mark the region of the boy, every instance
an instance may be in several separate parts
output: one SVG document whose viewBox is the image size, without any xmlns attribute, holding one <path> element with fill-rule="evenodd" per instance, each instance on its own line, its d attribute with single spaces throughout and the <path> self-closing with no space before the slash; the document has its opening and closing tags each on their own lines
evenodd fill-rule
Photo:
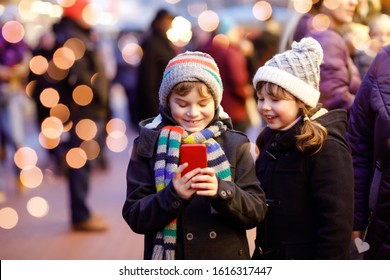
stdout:
<svg viewBox="0 0 390 280">
<path fill-rule="evenodd" d="M 127 196 L 123 209 L 123 217 L 134 232 L 145 235 L 144 259 L 250 259 L 250 254 L 245 230 L 255 227 L 265 216 L 266 207 L 264 194 L 256 177 L 248 138 L 242 133 L 232 130 L 231 121 L 220 105 L 223 90 L 219 70 L 213 58 L 207 54 L 199 52 L 186 52 L 172 59 L 167 65 L 159 91 L 160 115 L 153 120 L 149 119 L 140 123 L 140 136 L 135 140 L 127 174 Z M 182 172 L 189 163 L 179 164 L 180 144 L 202 143 L 207 146 L 208 168 L 196 168 L 183 176 Z"/>
</svg>

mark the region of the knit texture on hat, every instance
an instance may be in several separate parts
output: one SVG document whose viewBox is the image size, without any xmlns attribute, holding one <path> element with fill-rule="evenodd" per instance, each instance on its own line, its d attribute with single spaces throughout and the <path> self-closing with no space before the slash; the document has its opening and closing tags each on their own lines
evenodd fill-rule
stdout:
<svg viewBox="0 0 390 280">
<path fill-rule="evenodd" d="M 165 126 L 161 131 L 158 139 L 156 161 L 154 166 L 156 190 L 159 191 L 163 190 L 171 181 L 179 163 L 180 151 L 180 146 L 182 143 L 187 144 L 205 144 L 207 153 L 208 166 L 213 168 L 217 177 L 225 181 L 231 181 L 231 171 L 229 162 L 222 148 L 214 138 L 219 136 L 228 129 L 220 120 L 214 125 L 210 126 L 201 131 L 188 135 L 182 127 L 178 126 Z M 157 260 L 165 259 L 168 260 L 175 260 L 175 255 L 177 231 L 176 219 L 166 225 L 162 231 L 157 232 L 153 250 L 152 259 Z"/>
<path fill-rule="evenodd" d="M 314 38 L 304 38 L 299 42 L 292 42 L 292 49 L 280 54 L 276 55 L 271 59 L 262 67 L 259 68 L 254 77 L 253 84 L 256 89 L 257 82 L 264 81 L 273 83 L 283 88 L 302 101 L 311 107 L 316 107 L 320 94 L 319 90 L 320 72 L 320 65 L 323 60 L 323 51 L 321 46 Z"/>
<path fill-rule="evenodd" d="M 165 70 L 159 92 L 160 104 L 166 107 L 168 102 L 167 97 L 175 85 L 182 82 L 192 82 L 199 81 L 205 83 L 211 92 L 217 107 L 219 106 L 222 98 L 223 88 L 222 82 L 217 64 L 211 56 L 205 53 L 199 52 L 192 52 L 188 51 L 178 55 L 169 62 Z"/>
</svg>

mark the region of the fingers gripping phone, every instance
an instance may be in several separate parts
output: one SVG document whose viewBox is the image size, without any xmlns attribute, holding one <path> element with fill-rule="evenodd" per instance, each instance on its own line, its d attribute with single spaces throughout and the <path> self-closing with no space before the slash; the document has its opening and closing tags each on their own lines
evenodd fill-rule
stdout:
<svg viewBox="0 0 390 280">
<path fill-rule="evenodd" d="M 204 168 L 208 166 L 206 147 L 206 145 L 202 144 L 182 144 L 180 147 L 180 165 L 186 162 L 189 164 L 184 170 L 182 173 L 182 177 L 183 176 L 190 171 L 197 168 Z"/>
</svg>

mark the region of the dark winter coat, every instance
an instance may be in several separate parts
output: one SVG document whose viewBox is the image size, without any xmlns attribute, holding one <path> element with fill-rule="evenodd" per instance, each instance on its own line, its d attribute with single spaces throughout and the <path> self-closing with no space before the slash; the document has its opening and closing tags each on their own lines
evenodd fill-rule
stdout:
<svg viewBox="0 0 390 280">
<path fill-rule="evenodd" d="M 347 121 L 347 113 L 343 110 L 334 110 L 316 119 L 328 129 L 328 135 L 320 152 L 313 154 L 299 152 L 295 146 L 295 137 L 303 121 L 301 121 L 287 131 L 279 131 L 266 128 L 262 140 L 257 143 L 260 149 L 260 154 L 256 162 L 256 171 L 266 195 L 269 206 L 265 221 L 258 225 L 254 258 L 275 259 L 346 259 L 348 255 L 353 219 L 353 170 L 351 154 L 344 137 Z"/>
<path fill-rule="evenodd" d="M 354 230 L 364 231 L 368 225 L 370 215 L 372 211 L 371 223 L 369 226 L 366 241 L 371 245 L 364 258 L 371 259 L 390 259 L 390 136 L 390 46 L 386 46 L 379 52 L 368 71 L 358 92 L 350 114 L 347 137 L 352 150 L 355 174 L 355 205 Z"/>
<path fill-rule="evenodd" d="M 162 126 L 169 124 L 175 124 L 170 120 L 165 119 L 155 130 L 140 126 L 140 136 L 135 140 L 131 157 L 127 172 L 127 196 L 123 209 L 123 217 L 134 232 L 145 235 L 144 259 L 151 259 L 156 233 L 177 217 L 177 236 L 176 259 L 250 259 L 246 230 L 255 227 L 264 217 L 266 210 L 265 198 L 259 182 L 255 175 L 254 162 L 250 152 L 250 143 L 244 134 L 230 129 L 215 139 L 221 146 L 229 161 L 233 180 L 229 182 L 218 179 L 218 194 L 214 197 L 193 196 L 189 201 L 181 199 L 170 182 L 164 189 L 156 193 L 154 170 L 157 141 Z M 225 120 L 227 125 L 231 128 L 231 119 Z M 150 121 L 141 122 L 143 126 Z"/>
<path fill-rule="evenodd" d="M 161 34 L 161 32 L 155 30 L 147 37 L 146 37 L 142 44 L 143 56 L 138 68 L 137 97 L 137 103 L 139 107 L 140 119 L 138 120 L 142 120 L 153 117 L 159 114 L 159 90 L 165 68 L 169 62 L 176 54 L 176 50 L 174 49 L 172 44 L 168 39 L 165 34 Z"/>
</svg>

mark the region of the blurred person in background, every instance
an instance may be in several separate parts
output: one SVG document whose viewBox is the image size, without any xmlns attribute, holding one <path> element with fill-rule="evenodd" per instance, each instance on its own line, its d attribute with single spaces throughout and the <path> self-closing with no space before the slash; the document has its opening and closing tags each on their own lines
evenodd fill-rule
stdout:
<svg viewBox="0 0 390 280">
<path fill-rule="evenodd" d="M 126 29 L 119 32 L 116 40 L 117 44 L 114 51 L 116 62 L 116 74 L 112 82 L 113 85 L 118 84 L 122 86 L 127 98 L 127 106 L 129 121 L 131 128 L 136 129 L 138 126 L 140 110 L 139 110 L 137 102 L 137 92 L 138 70 L 138 63 L 131 63 L 125 59 L 126 54 L 123 53 L 127 45 L 133 43 L 138 43 L 140 35 L 140 31 L 132 30 L 126 30 Z"/>
<path fill-rule="evenodd" d="M 72 50 L 75 58 L 67 69 L 60 68 L 50 60 L 49 69 L 58 76 L 48 73 L 36 80 L 35 89 L 42 89 L 49 86 L 56 90 L 59 95 L 59 103 L 66 106 L 70 113 L 69 119 L 63 121 L 65 127 L 69 128 L 68 132 L 62 135 L 60 144 L 66 158 L 67 176 L 69 188 L 71 223 L 74 230 L 94 232 L 107 230 L 108 226 L 104 217 L 92 213 L 87 202 L 89 192 L 90 176 L 92 169 L 92 163 L 89 159 L 84 163 L 77 166 L 68 161 L 68 156 L 82 146 L 84 152 L 91 141 L 84 140 L 95 140 L 100 146 L 100 154 L 104 148 L 103 142 L 98 139 L 102 137 L 109 114 L 109 104 L 108 99 L 109 85 L 101 59 L 94 31 L 84 18 L 83 12 L 90 2 L 86 0 L 77 0 L 72 6 L 64 8 L 63 15 L 58 22 L 53 25 L 52 31 L 55 37 L 54 57 L 65 51 L 64 46 Z M 80 135 L 81 130 L 85 132 L 96 127 L 93 139 Z M 85 120 L 94 122 L 87 127 L 80 126 Z M 91 98 L 90 102 L 79 101 L 80 96 L 87 99 Z M 66 62 L 69 56 L 61 60 Z"/>
<path fill-rule="evenodd" d="M 139 117 L 136 121 L 137 123 L 142 120 L 153 117 L 159 114 L 159 107 L 158 92 L 163 77 L 163 73 L 168 62 L 176 55 L 176 51 L 173 45 L 169 40 L 166 33 L 171 27 L 174 17 L 167 9 L 159 9 L 156 14 L 150 25 L 150 29 L 146 36 L 142 41 L 142 46 L 143 56 L 138 68 L 137 97 L 137 101 L 139 113 Z"/>
<path fill-rule="evenodd" d="M 14 6 L 9 6 L 4 10 L 0 20 L 1 31 L 0 34 L 0 160 L 5 161 L 7 157 L 7 146 L 15 151 L 25 145 L 25 117 L 30 101 L 26 94 L 26 89 L 28 70 L 28 64 L 31 57 L 31 52 L 29 47 L 23 38 L 16 38 L 18 31 L 11 28 L 17 28 L 17 8 Z M 17 180 L 17 186 L 19 191 L 23 191 L 23 185 L 19 178 L 19 170 L 15 165 L 15 169 Z"/>
<path fill-rule="evenodd" d="M 390 44 L 390 16 L 386 14 L 382 14 L 374 18 L 373 17 L 369 23 L 369 34 L 370 42 L 368 48 L 361 50 L 356 50 L 353 58 L 355 63 L 359 70 L 361 77 L 365 77 L 364 76 L 378 52 L 383 46 Z"/>
<path fill-rule="evenodd" d="M 321 45 L 324 51 L 324 62 L 321 66 L 320 93 L 321 91 L 320 101 L 326 109 L 344 109 L 349 110 L 353 103 L 358 88 L 361 82 L 361 78 L 357 68 L 352 59 L 346 42 L 341 33 L 346 24 L 351 23 L 359 0 L 351 0 L 327 1 L 320 0 L 318 1 L 313 1 L 312 9 L 301 17 L 293 32 L 292 41 L 298 41 L 305 37 L 311 37 L 317 40 Z"/>
<path fill-rule="evenodd" d="M 245 133 L 251 125 L 246 106 L 247 99 L 254 96 L 253 89 L 249 82 L 249 76 L 247 64 L 247 60 L 244 53 L 241 48 L 240 44 L 243 39 L 243 33 L 241 28 L 232 18 L 226 17 L 221 19 L 216 34 L 211 34 L 210 39 L 200 50 L 207 53 L 214 58 L 220 70 L 224 89 L 224 97 L 221 103 L 222 106 L 232 119 L 234 129 Z"/>
<path fill-rule="evenodd" d="M 390 84 L 389 80 L 390 74 L 390 46 L 388 45 L 380 50 L 367 72 L 357 93 L 355 101 L 351 109 L 346 138 L 351 146 L 354 167 L 355 183 L 355 199 L 354 224 L 352 238 L 355 248 L 355 252 L 365 259 L 373 259 L 390 260 L 390 254 L 390 156 Z"/>
<path fill-rule="evenodd" d="M 382 4 L 383 0 L 359 0 L 356 9 L 356 11 L 353 18 L 353 22 L 369 25 L 369 23 L 373 17 L 378 17 L 381 13 L 383 8 Z"/>
</svg>

